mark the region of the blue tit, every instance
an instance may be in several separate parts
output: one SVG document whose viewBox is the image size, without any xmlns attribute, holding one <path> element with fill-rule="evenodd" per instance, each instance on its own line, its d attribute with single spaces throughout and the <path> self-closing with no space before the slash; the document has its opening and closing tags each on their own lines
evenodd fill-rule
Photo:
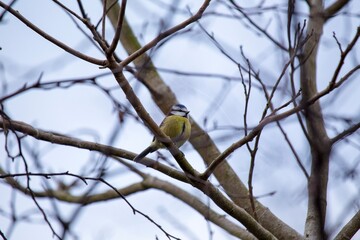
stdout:
<svg viewBox="0 0 360 240">
<path fill-rule="evenodd" d="M 164 133 L 166 135 L 171 138 L 171 139 L 177 147 L 181 146 L 189 139 L 191 132 L 191 125 L 189 119 L 189 112 L 185 106 L 181 104 L 175 104 L 171 109 L 170 113 L 166 116 L 162 122 L 159 127 Z M 134 158 L 134 162 L 138 162 L 142 159 L 148 154 L 153 152 L 161 148 L 166 148 L 159 140 L 154 137 L 151 143 L 147 148 Z"/>
</svg>

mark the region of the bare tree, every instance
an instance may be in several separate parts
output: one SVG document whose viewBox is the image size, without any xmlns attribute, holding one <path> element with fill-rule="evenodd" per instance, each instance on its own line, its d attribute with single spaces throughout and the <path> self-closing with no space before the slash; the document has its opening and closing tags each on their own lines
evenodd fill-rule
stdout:
<svg viewBox="0 0 360 240">
<path fill-rule="evenodd" d="M 174 1 L 128 1 L 103 0 L 95 13 L 89 12 L 91 4 L 80 1 L 69 3 L 53 0 L 51 6 L 62 12 L 86 43 L 84 48 L 66 43 L 57 29 L 43 30 L 37 22 L 51 19 L 31 19 L 15 9 L 26 1 L 14 0 L 7 3 L 1 0 L 0 28 L 19 22 L 53 45 L 96 70 L 96 74 L 64 79 L 45 78 L 51 67 L 42 65 L 38 68 L 42 73 L 36 76 L 28 72 L 22 77 L 26 82 L 8 80 L 10 65 L 2 60 L 0 124 L 2 146 L 0 172 L 3 193 L 10 201 L 1 203 L 1 217 L 9 223 L 7 227 L 0 225 L 0 237 L 10 239 L 20 224 L 30 224 L 38 219 L 58 239 L 82 239 L 75 224 L 82 219 L 81 214 L 95 204 L 122 199 L 132 212 L 143 217 L 168 239 L 195 238 L 189 229 L 180 237 L 163 226 L 165 221 L 171 221 L 171 215 L 159 220 L 133 204 L 129 196 L 135 193 L 145 195 L 145 190 L 156 190 L 169 194 L 200 214 L 208 224 L 208 236 L 203 238 L 215 239 L 213 227 L 217 226 L 225 231 L 223 235 L 246 239 L 352 239 L 360 228 L 359 193 L 360 148 L 359 131 L 360 126 L 358 92 L 359 49 L 360 26 L 352 26 L 360 17 L 356 9 L 360 5 L 355 1 L 339 0 L 329 3 L 319 0 L 295 1 L 259 1 L 249 6 L 241 1 L 225 0 L 196 2 Z M 66 92 L 76 88 L 96 90 L 110 103 L 116 120 L 113 129 L 105 137 L 96 137 L 108 126 L 94 126 L 90 129 L 68 133 L 61 128 L 49 129 L 32 122 L 24 122 L 14 111 L 14 101 L 30 94 L 40 94 L 41 90 L 57 94 L 60 102 L 68 98 Z M 194 150 L 185 147 L 183 154 L 160 129 L 148 111 L 152 103 L 166 113 L 180 99 L 184 99 L 193 114 L 191 144 Z M 131 152 L 128 147 L 120 148 L 117 139 L 121 135 L 127 139 L 119 142 L 137 145 L 131 138 L 140 138 L 143 125 L 163 143 L 172 156 L 161 150 L 156 158 L 145 158 L 140 164 L 131 162 L 138 153 Z M 66 161 L 81 162 L 78 169 L 48 160 L 47 152 L 60 148 L 60 157 Z M 295 217 L 289 203 L 306 201 L 307 212 Z M 21 202 L 16 199 L 24 196 L 23 201 L 32 206 L 31 211 L 19 211 Z M 191 68 L 184 70 L 176 66 L 168 68 L 165 58 Z M 327 205 L 332 200 L 331 193 L 337 194 L 342 206 Z M 270 207 L 283 203 L 282 211 L 291 213 L 285 217 Z M 296 218 L 303 222 L 304 231 L 287 220 Z M 55 66 L 66 65 L 66 60 L 55 59 Z M 337 218 L 328 217 L 328 212 L 341 211 Z M 24 108 L 33 108 L 33 104 L 25 97 Z M 90 105 L 90 111 L 97 115 L 100 107 Z M 200 170 L 196 159 L 200 157 L 204 163 L 204 169 Z M 201 101 L 205 102 L 206 112 L 200 117 L 201 106 Z M 88 155 L 79 157 L 73 148 L 80 152 L 91 151 Z M 192 94 L 187 85 L 201 90 Z M 94 138 L 85 140 L 82 136 L 88 133 Z M 343 183 L 341 191 L 332 183 Z M 61 106 L 66 115 L 70 115 L 68 108 Z M 152 100 L 141 92 L 144 87 Z M 185 223 L 185 219 L 176 219 L 177 224 Z M 144 24 L 138 24 L 136 17 L 141 18 Z M 333 28 L 330 36 L 326 26 Z M 226 123 L 225 118 L 236 124 Z M 298 195 L 297 200 L 288 197 Z"/>
</svg>

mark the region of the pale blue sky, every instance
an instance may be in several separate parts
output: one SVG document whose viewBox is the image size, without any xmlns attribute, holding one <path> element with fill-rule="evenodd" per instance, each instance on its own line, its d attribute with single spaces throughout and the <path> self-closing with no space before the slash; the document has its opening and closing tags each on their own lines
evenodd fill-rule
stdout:
<svg viewBox="0 0 360 240">
<path fill-rule="evenodd" d="M 5 103 L 5 110 L 15 120 L 22 121 L 43 129 L 68 134 L 86 140 L 106 143 L 117 122 L 117 115 L 111 103 L 101 91 L 88 86 L 79 86 L 74 88 L 47 91 L 33 90 Z M 0 94 L 9 93 L 26 84 L 34 83 L 43 71 L 43 81 L 85 77 L 107 72 L 94 65 L 75 58 L 37 35 L 8 13 L 0 27 L 0 62 L 5 70 L 1 80 L 7 82 L 7 89 L 0 89 Z M 278 216 L 302 234 L 306 213 L 306 184 L 303 176 L 278 130 L 272 125 L 267 127 L 262 137 L 263 145 L 259 151 L 254 179 L 254 190 L 257 195 L 275 191 L 276 195 L 260 200 Z M 242 84 L 235 81 L 228 84 L 229 91 L 218 110 L 211 112 L 215 97 L 224 86 L 224 81 L 220 79 L 183 76 L 162 72 L 162 76 L 176 94 L 180 102 L 187 106 L 195 120 L 202 124 L 205 116 L 209 117 L 208 129 L 214 124 L 242 126 L 244 100 Z M 195 24 L 194 31 L 171 40 L 156 52 L 153 59 L 156 67 L 190 72 L 222 74 L 239 78 L 237 67 L 219 51 Z M 106 233 L 106 239 L 155 239 L 155 235 L 162 239 L 167 239 L 154 225 L 139 215 L 133 215 L 129 207 L 119 199 L 89 206 L 73 226 L 80 239 L 98 239 Z M 240 22 L 235 22 L 228 19 L 206 16 L 200 22 L 212 33 L 230 55 L 237 60 L 241 59 L 239 48 L 243 47 L 244 51 L 268 84 L 273 84 L 280 73 L 282 60 L 272 44 L 250 31 Z M 208 230 L 206 222 L 201 216 L 175 198 L 156 190 L 151 190 L 128 197 L 133 206 L 150 216 L 170 233 L 183 239 L 208 239 Z M 51 1 L 39 0 L 28 1 L 20 0 L 13 7 L 45 31 L 69 45 L 92 56 L 102 56 L 77 29 L 67 15 Z M 320 90 L 326 86 L 339 56 L 337 46 L 332 36 L 334 31 L 344 46 L 354 34 L 360 18 L 353 17 L 339 23 L 331 20 L 325 27 L 323 35 L 324 46 L 320 48 L 318 71 Z M 129 2 L 126 14 L 141 42 L 145 43 L 157 35 L 160 18 L 168 15 L 166 9 L 150 1 L 134 0 Z M 41 142 L 38 147 L 45 152 L 43 160 L 48 170 L 78 172 L 91 156 L 97 160 L 89 151 L 65 147 L 56 147 L 52 150 L 50 144 Z M 334 224 L 348 206 L 350 200 L 360 193 L 353 181 L 338 181 L 338 177 L 330 180 L 328 221 Z M 324 106 L 324 113 L 355 117 L 359 121 L 360 104 L 354 90 L 360 87 L 357 75 L 345 88 L 344 94 L 325 97 L 326 103 L 335 98 L 335 102 L 330 107 Z M 115 143 L 116 147 L 138 152 L 145 148 L 152 138 L 148 130 L 136 121 L 130 119 L 125 123 Z M 24 239 L 31 231 L 32 239 L 49 239 L 53 236 L 46 225 L 22 224 L 16 227 L 11 239 Z M 295 121 L 289 120 L 284 122 L 288 133 L 304 162 L 308 161 L 308 149 Z M 108 178 L 113 185 L 120 187 L 140 180 L 136 175 L 123 174 L 124 168 L 110 160 L 107 164 L 108 170 L 119 174 Z M 247 181 L 249 163 L 246 149 L 239 149 L 229 159 L 243 181 Z M 253 89 L 249 115 L 249 125 L 254 126 L 258 121 L 263 109 L 264 101 L 263 94 Z M 156 122 L 161 122 L 163 115 L 151 100 L 149 93 L 143 86 L 138 86 L 140 98 Z M 350 145 L 337 152 L 340 160 L 334 161 L 334 176 L 339 172 L 337 167 L 345 157 L 350 159 L 347 163 L 356 162 L 355 151 Z M 175 15 L 170 25 L 176 24 L 188 16 L 185 5 L 194 12 L 202 1 L 181 0 L 179 4 L 184 7 L 184 14 Z M 88 1 L 83 2 L 92 21 L 97 21 L 101 15 L 101 1 Z M 187 157 L 200 172 L 205 167 L 197 154 L 188 143 L 183 149 Z M 277 37 L 278 15 L 259 16 L 264 18 L 263 26 L 269 24 L 269 31 Z M 5 210 L 9 203 L 11 190 L 0 183 L 0 192 L 5 192 L 0 199 L 0 208 Z M 20 194 L 17 198 L 20 212 L 35 208 L 33 202 Z M 228 141 L 218 141 L 219 150 L 224 150 L 232 142 L 241 138 L 244 133 L 239 131 L 230 137 Z M 215 239 L 232 239 L 216 227 L 212 225 Z M 113 78 L 109 76 L 99 79 L 103 86 L 117 86 Z M 207 201 L 203 194 L 191 187 L 180 185 L 201 199 Z M 127 103 L 122 91 L 113 91 L 114 95 L 120 102 Z M 227 11 L 215 1 L 208 11 Z M 75 205 L 61 204 L 65 217 Z M 0 215 L 0 227 L 4 232 L 9 224 Z M 288 101 L 287 95 L 280 95 L 275 99 L 278 104 Z M 360 8 L 360 1 L 353 1 L 347 11 Z M 353 58 L 359 64 L 360 49 L 358 43 Z M 140 167 L 140 169 L 167 180 L 171 180 L 151 170 Z M 72 9 L 77 9 L 74 1 L 61 1 Z M 215 139 L 225 134 L 217 131 L 209 133 Z M 51 208 L 47 201 L 40 201 L 44 208 Z M 122 57 L 126 56 L 120 46 L 117 52 Z M 107 37 L 114 33 L 108 24 Z M 4 138 L 0 135 L 0 144 L 4 146 Z M 0 149 L 0 156 L 4 159 L 4 152 Z M 175 217 L 181 226 L 172 221 Z M 130 80 L 135 87 L 137 80 Z M 189 228 L 189 232 L 184 231 L 182 227 Z M 34 144 L 29 137 L 28 144 Z M 163 149 L 162 154 L 170 155 Z M 341 125 L 334 125 L 340 130 Z M 101 190 L 108 189 L 102 185 Z M 324 1 L 328 4 L 334 1 Z"/>
</svg>

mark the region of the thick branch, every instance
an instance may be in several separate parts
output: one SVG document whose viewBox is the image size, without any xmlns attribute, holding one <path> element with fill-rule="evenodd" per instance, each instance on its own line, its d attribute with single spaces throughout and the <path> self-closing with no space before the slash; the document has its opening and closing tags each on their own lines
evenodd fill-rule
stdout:
<svg viewBox="0 0 360 240">
<path fill-rule="evenodd" d="M 353 217 L 341 230 L 336 236 L 334 239 L 335 240 L 339 240 L 350 239 L 359 231 L 360 227 L 360 209 Z"/>
<path fill-rule="evenodd" d="M 209 182 L 204 183 L 206 184 L 200 183 L 195 186 L 200 189 L 205 194 L 211 198 L 215 203 L 217 205 L 224 211 L 233 217 L 246 227 L 247 229 L 259 239 L 278 239 L 274 235 L 267 230 L 247 212 L 242 208 L 239 207 L 221 193 L 219 189 L 218 189 L 213 185 Z"/>
<path fill-rule="evenodd" d="M 333 17 L 333 16 L 341 10 L 344 6 L 350 2 L 350 0 L 338 0 L 334 2 L 334 3 L 324 10 L 324 15 L 326 19 Z"/>
<path fill-rule="evenodd" d="M 144 53 L 134 60 L 134 64 L 138 70 L 138 76 L 150 92 L 154 101 L 160 108 L 165 113 L 169 110 L 172 105 L 177 102 L 175 94 L 171 90 L 163 81 L 154 67 L 150 58 Z M 228 163 L 225 161 L 216 168 L 214 174 L 224 190 L 232 201 L 239 206 L 243 207 L 247 211 L 251 212 L 251 207 L 248 200 L 248 190 Z M 301 239 L 301 236 L 293 229 L 274 215 L 269 209 L 265 207 L 255 200 L 256 209 L 258 213 L 260 223 L 279 238 L 288 239 Z M 193 146 L 199 153 L 208 166 L 214 159 L 220 155 L 220 152 L 208 134 L 192 119 L 192 136 L 190 141 Z M 128 22 L 124 19 L 122 33 L 120 40 L 123 46 L 130 55 L 141 47 Z M 115 4 L 113 8 L 109 10 L 108 15 L 114 27 L 116 27 L 119 9 L 119 5 Z M 236 194 L 233 193 L 236 188 Z"/>
<path fill-rule="evenodd" d="M 33 191 L 34 196 L 45 198 L 55 198 L 64 202 L 86 205 L 94 203 L 117 199 L 119 198 L 118 192 L 124 197 L 129 196 L 135 193 L 144 191 L 150 189 L 156 189 L 168 193 L 187 204 L 187 205 L 195 210 L 200 214 L 204 216 L 204 218 L 209 220 L 231 234 L 241 239 L 246 239 L 253 240 L 257 239 L 250 233 L 226 218 L 223 214 L 219 214 L 210 208 L 208 206 L 192 195 L 173 184 L 168 182 L 146 174 L 142 182 L 134 183 L 122 188 L 118 188 L 117 191 L 111 190 L 105 191 L 101 193 L 89 195 L 85 197 L 81 195 L 79 196 L 73 195 L 69 192 L 48 189 L 42 192 L 38 191 Z M 8 184 L 25 194 L 29 194 L 28 189 L 17 182 L 13 177 L 16 176 L 26 176 L 26 174 L 8 174 L 0 168 L 0 178 L 5 178 Z M 43 176 L 47 174 L 36 174 L 30 176 Z M 67 176 L 67 173 L 60 173 L 59 175 Z"/>
<path fill-rule="evenodd" d="M 144 122 L 147 127 L 148 127 L 158 140 L 160 140 L 164 145 L 170 152 L 172 154 L 179 165 L 185 173 L 191 176 L 198 176 L 199 174 L 189 163 L 186 159 L 184 155 L 176 146 L 169 137 L 165 135 L 159 127 L 146 111 L 143 105 L 137 96 L 129 83 L 125 77 L 122 71 L 119 71 L 122 67 L 113 60 L 109 62 L 109 68 L 113 73 L 116 80 L 123 91 L 125 93 L 126 97 L 139 116 Z"/>
<path fill-rule="evenodd" d="M 52 143 L 75 147 L 100 152 L 106 155 L 112 156 L 116 156 L 127 159 L 133 159 L 137 154 L 128 151 L 97 143 L 87 141 L 83 141 L 79 139 L 56 133 L 50 132 L 35 128 L 28 124 L 21 122 L 10 120 L 12 121 L 6 120 L 0 117 L 0 128 L 17 131 L 33 137 L 40 140 L 46 141 Z M 183 173 L 176 170 L 165 165 L 147 158 L 145 158 L 142 163 L 147 166 L 157 170 L 171 177 L 184 182 L 188 181 L 186 176 Z"/>
<path fill-rule="evenodd" d="M 252 234 L 245 230 L 241 228 L 232 222 L 227 219 L 223 214 L 218 214 L 208 206 L 192 195 L 178 187 L 165 181 L 163 181 L 157 178 L 151 178 L 144 181 L 144 185 L 164 191 L 174 196 L 188 205 L 197 211 L 207 219 L 220 227 L 231 234 L 241 239 L 257 239 Z"/>
<path fill-rule="evenodd" d="M 331 148 L 330 140 L 327 134 L 325 127 L 324 119 L 319 101 L 305 108 L 305 116 L 311 151 L 311 171 L 308 186 L 308 209 L 305 230 L 305 237 L 308 239 L 324 239 L 324 228 L 326 212 L 327 198 L 327 189 L 329 165 L 329 160 Z M 311 2 L 309 20 L 307 28 L 307 35 L 311 36 L 305 45 L 302 53 L 300 57 L 301 66 L 300 67 L 300 80 L 302 91 L 302 101 L 306 102 L 318 94 L 317 85 L 317 56 L 320 39 L 322 34 L 325 20 L 323 16 L 323 0 L 315 0 Z"/>
</svg>

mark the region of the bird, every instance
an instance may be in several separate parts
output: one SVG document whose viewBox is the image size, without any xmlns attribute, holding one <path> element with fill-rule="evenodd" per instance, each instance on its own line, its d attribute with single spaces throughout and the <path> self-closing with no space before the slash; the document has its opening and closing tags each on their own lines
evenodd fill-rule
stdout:
<svg viewBox="0 0 360 240">
<path fill-rule="evenodd" d="M 172 106 L 172 107 L 168 115 L 164 119 L 159 126 L 162 131 L 171 139 L 178 148 L 184 144 L 189 138 L 191 133 L 191 126 L 189 118 L 189 112 L 185 106 L 181 104 L 176 104 Z M 142 160 L 145 156 L 161 148 L 166 148 L 158 139 L 154 137 L 150 145 L 134 158 L 133 161 L 138 162 Z"/>
</svg>

